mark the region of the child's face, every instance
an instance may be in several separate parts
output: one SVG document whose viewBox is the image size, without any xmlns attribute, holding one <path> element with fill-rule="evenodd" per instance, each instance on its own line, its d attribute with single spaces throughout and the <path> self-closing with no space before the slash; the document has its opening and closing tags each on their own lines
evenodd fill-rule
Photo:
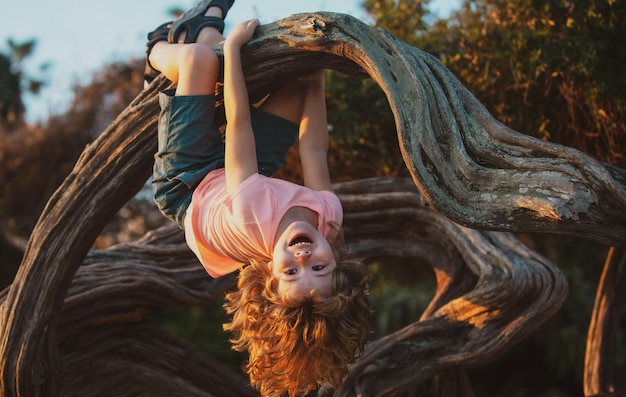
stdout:
<svg viewBox="0 0 626 397">
<path fill-rule="evenodd" d="M 309 296 L 312 289 L 321 296 L 330 296 L 332 292 L 332 276 L 337 264 L 332 248 L 324 236 L 314 227 L 306 222 L 293 222 L 279 238 L 274 248 L 273 260 L 270 264 L 273 275 L 278 279 L 278 292 L 283 296 L 287 295 L 290 299 L 302 299 Z"/>
</svg>

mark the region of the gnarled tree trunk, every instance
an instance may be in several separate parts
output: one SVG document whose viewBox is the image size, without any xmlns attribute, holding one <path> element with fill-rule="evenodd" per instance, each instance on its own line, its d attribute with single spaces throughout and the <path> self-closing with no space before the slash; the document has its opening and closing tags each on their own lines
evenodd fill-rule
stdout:
<svg viewBox="0 0 626 397">
<path fill-rule="evenodd" d="M 286 79 L 324 67 L 376 80 L 388 97 L 396 122 L 399 144 L 413 180 L 368 180 L 336 185 L 346 212 L 345 229 L 351 246 L 366 258 L 405 256 L 431 264 L 437 276 L 438 291 L 421 319 L 397 332 L 370 343 L 335 395 L 389 396 L 415 393 L 430 379 L 436 392 L 471 395 L 461 368 L 480 365 L 507 351 L 553 314 L 563 302 L 568 287 L 559 269 L 527 248 L 508 232 L 558 232 L 585 237 L 605 244 L 626 245 L 626 172 L 599 162 L 575 150 L 531 138 L 499 124 L 445 67 L 431 56 L 349 16 L 329 13 L 295 15 L 260 28 L 260 34 L 243 50 L 243 61 L 251 98 L 260 98 Z M 168 85 L 161 76 L 139 96 L 93 144 L 86 148 L 71 174 L 49 201 L 32 235 L 14 284 L 3 293 L 0 329 L 0 370 L 2 396 L 91 395 L 102 378 L 116 396 L 132 396 L 146 390 L 170 396 L 253 395 L 244 378 L 227 370 L 186 343 L 140 322 L 146 310 L 167 305 L 205 302 L 219 296 L 234 283 L 233 276 L 211 280 L 187 250 L 179 230 L 174 227 L 159 229 L 138 243 L 90 253 L 88 249 L 114 213 L 136 193 L 149 175 L 156 142 L 157 90 Z"/>
</svg>

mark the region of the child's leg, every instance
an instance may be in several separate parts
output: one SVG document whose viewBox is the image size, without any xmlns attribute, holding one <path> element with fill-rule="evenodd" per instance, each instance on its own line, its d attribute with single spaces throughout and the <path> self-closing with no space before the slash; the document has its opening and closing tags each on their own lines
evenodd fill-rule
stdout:
<svg viewBox="0 0 626 397">
<path fill-rule="evenodd" d="M 225 39 L 222 34 L 223 28 L 223 18 L 225 14 L 223 2 L 229 0 L 205 0 L 198 3 L 207 11 L 202 11 L 194 8 L 174 22 L 164 23 L 148 35 L 148 46 L 146 68 L 146 84 L 148 84 L 162 71 L 170 81 L 178 82 L 178 72 L 180 67 L 179 48 L 169 45 L 168 36 L 172 35 L 172 29 L 176 28 L 176 43 L 197 43 L 212 47 Z M 193 28 L 194 30 L 189 36 L 186 29 Z"/>
<path fill-rule="evenodd" d="M 154 68 L 161 70 L 170 80 L 177 83 L 176 91 L 166 91 L 159 94 L 161 109 L 158 126 L 158 150 L 155 156 L 152 185 L 156 204 L 164 215 L 183 227 L 185 215 L 195 188 L 208 172 L 224 166 L 224 145 L 222 136 L 214 122 L 215 99 L 214 94 L 217 77 L 220 70 L 220 63 L 217 56 L 210 47 L 212 40 L 218 40 L 222 36 L 212 27 L 204 27 L 198 36 L 203 40 L 209 40 L 203 43 L 181 44 L 172 44 L 162 40 L 155 44 L 150 52 L 150 61 Z"/>
<path fill-rule="evenodd" d="M 257 149 L 257 157 L 259 165 L 259 172 L 265 175 L 270 176 L 281 168 L 289 150 L 298 139 L 299 127 L 303 117 L 305 100 L 311 84 L 315 82 L 323 82 L 324 75 L 322 71 L 313 75 L 294 80 L 276 92 L 271 94 L 258 109 L 252 109 L 252 121 Z M 323 96 L 320 101 L 324 100 Z"/>
<path fill-rule="evenodd" d="M 324 84 L 324 69 L 315 73 L 292 81 L 275 93 L 271 94 L 264 103 L 259 107 L 264 111 L 276 115 L 297 124 L 301 122 L 304 109 L 305 97 L 312 84 Z M 319 100 L 324 101 L 323 97 Z"/>
<path fill-rule="evenodd" d="M 215 64 L 216 56 L 210 48 L 225 39 L 216 27 L 207 26 L 201 29 L 197 35 L 197 42 L 189 45 L 172 43 L 165 41 L 160 41 L 154 44 L 148 55 L 149 64 L 155 69 L 163 73 L 170 81 L 178 83 L 177 95 L 192 95 L 196 93 L 192 86 L 201 85 L 204 91 L 207 85 L 211 85 L 211 93 L 214 87 L 219 70 L 213 70 L 216 65 L 218 69 L 220 64 Z M 222 10 L 217 7 L 209 7 L 205 15 L 222 16 Z M 210 65 L 212 70 L 203 73 L 197 69 L 206 65 Z M 187 31 L 181 31 L 179 38 L 179 43 L 183 43 L 186 37 Z"/>
<path fill-rule="evenodd" d="M 176 90 L 170 90 L 159 93 L 161 109 L 158 124 L 158 150 L 155 156 L 152 184 L 156 204 L 163 214 L 177 223 L 182 228 L 184 224 L 184 218 L 195 188 L 210 170 L 224 167 L 224 142 L 221 134 L 214 122 L 215 100 L 214 92 L 217 73 L 220 67 L 216 54 L 209 47 L 199 44 L 171 44 L 168 48 L 175 48 L 177 62 L 171 62 L 168 72 L 175 73 L 178 83 Z"/>
<path fill-rule="evenodd" d="M 198 44 L 172 44 L 165 42 L 159 42 L 153 48 L 150 55 L 150 61 L 153 66 L 164 74 L 171 81 L 177 83 L 176 95 L 192 95 L 213 94 L 215 89 L 220 66 L 218 57 L 209 46 Z M 215 30 L 211 28 L 204 28 L 208 29 Z"/>
<path fill-rule="evenodd" d="M 278 91 L 271 94 L 262 104 L 259 108 L 266 112 L 283 118 L 292 122 L 292 123 L 299 124 L 302 116 L 304 100 L 304 93 L 306 86 L 298 80 L 293 80 L 285 85 Z"/>
</svg>

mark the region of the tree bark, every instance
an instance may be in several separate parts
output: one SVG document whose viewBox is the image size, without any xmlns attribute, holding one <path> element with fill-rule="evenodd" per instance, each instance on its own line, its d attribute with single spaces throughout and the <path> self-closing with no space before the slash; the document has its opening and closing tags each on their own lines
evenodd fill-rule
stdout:
<svg viewBox="0 0 626 397">
<path fill-rule="evenodd" d="M 615 360 L 619 342 L 619 328 L 620 318 L 624 311 L 624 291 L 623 286 L 626 281 L 626 251 L 622 248 L 616 250 L 613 246 L 610 250 L 606 260 L 597 291 L 595 303 L 588 332 L 585 361 L 584 382 L 584 393 L 585 397 L 614 396 L 623 396 L 625 392 L 624 385 L 616 385 Z"/>
<path fill-rule="evenodd" d="M 506 351 L 553 314 L 566 296 L 566 282 L 558 269 L 503 231 L 548 232 L 571 234 L 618 246 L 626 244 L 626 171 L 605 165 L 575 150 L 531 138 L 500 125 L 445 67 L 431 56 L 349 16 L 334 13 L 299 14 L 259 28 L 259 35 L 246 46 L 242 54 L 251 99 L 262 97 L 288 79 L 323 67 L 376 80 L 388 97 L 396 122 L 399 143 L 414 185 L 401 181 L 366 181 L 336 186 L 346 210 L 346 233 L 355 250 L 367 257 L 413 256 L 432 265 L 438 277 L 438 290 L 423 318 L 400 331 L 370 344 L 336 395 L 401 395 L 421 382 L 452 368 L 481 365 Z M 134 195 L 149 176 L 156 143 L 157 90 L 168 85 L 160 76 L 84 152 L 74 169 L 48 203 L 27 245 L 25 256 L 12 286 L 3 295 L 0 329 L 1 396 L 39 397 L 70 393 L 65 385 L 75 385 L 72 370 L 88 370 L 79 355 L 104 357 L 106 364 L 99 374 L 117 373 L 115 380 L 123 383 L 126 364 L 115 352 L 123 351 L 130 357 L 155 357 L 183 344 L 153 330 L 133 328 L 150 336 L 149 349 L 115 326 L 140 320 L 144 310 L 177 302 L 199 302 L 220 295 L 233 279 L 210 280 L 200 269 L 161 272 L 162 261 L 155 268 L 150 262 L 183 249 L 179 245 L 122 246 L 105 253 L 113 257 L 101 272 L 90 264 L 101 252 L 88 256 L 86 270 L 77 272 L 96 237 L 118 209 Z M 201 373 L 185 379 L 161 357 L 149 371 L 142 361 L 128 371 L 146 383 L 171 377 L 187 395 L 203 395 L 195 381 Z M 105 345 L 100 353 L 89 350 L 84 336 L 96 331 Z M 127 263 L 134 249 L 141 251 L 139 262 Z M 212 368 L 207 358 L 203 361 L 199 368 Z M 124 339 L 116 347 L 115 337 Z"/>
<path fill-rule="evenodd" d="M 379 387 L 384 387 L 384 395 L 401 395 L 432 376 L 440 377 L 467 362 L 489 362 L 489 354 L 499 355 L 525 336 L 557 310 L 566 294 L 566 280 L 555 267 L 536 255 L 509 234 L 474 230 L 458 225 L 424 205 L 420 195 L 410 180 L 371 179 L 334 185 L 346 211 L 345 227 L 349 245 L 368 260 L 390 257 L 403 257 L 433 267 L 438 275 L 438 288 L 432 304 L 420 321 L 395 334 L 371 343 L 366 354 L 355 365 L 351 377 L 362 378 L 359 366 L 385 368 L 380 359 L 395 361 L 394 367 L 402 367 L 412 361 L 412 354 L 423 355 L 422 362 L 430 362 L 458 350 L 461 359 L 449 368 L 446 363 L 406 367 L 412 378 L 399 383 L 396 377 L 371 377 L 366 384 L 348 379 L 346 385 L 347 391 L 339 391 L 337 395 L 356 395 L 348 387 L 361 388 L 364 396 L 380 395 Z M 251 392 L 240 375 L 219 367 L 212 358 L 195 351 L 193 346 L 144 324 L 144 316 L 150 309 L 179 305 L 200 305 L 220 298 L 226 290 L 235 286 L 235 274 L 214 280 L 210 278 L 186 246 L 182 232 L 173 224 L 152 232 L 136 243 L 119 245 L 106 250 L 90 252 L 74 278 L 59 317 L 58 338 L 62 395 L 92 395 L 101 387 L 101 379 L 111 380 L 116 395 L 131 396 L 140 392 L 172 396 L 209 395 L 209 390 L 223 396 L 244 395 Z M 415 345 L 405 357 L 398 357 L 395 344 L 402 352 L 403 344 Z M 528 309 L 527 305 L 546 306 L 548 310 Z M 465 252 L 469 246 L 476 252 L 469 257 Z M 513 281 L 529 286 L 520 288 L 513 285 Z M 504 279 L 493 284 L 491 277 Z M 492 338 L 503 332 L 507 337 Z M 502 276 L 502 271 L 510 272 L 510 276 Z M 518 266 L 526 270 L 519 275 Z"/>
</svg>

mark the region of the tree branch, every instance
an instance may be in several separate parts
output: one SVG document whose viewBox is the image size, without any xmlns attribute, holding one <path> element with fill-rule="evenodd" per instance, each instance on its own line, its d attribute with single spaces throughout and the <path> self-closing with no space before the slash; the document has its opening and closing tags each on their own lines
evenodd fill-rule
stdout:
<svg viewBox="0 0 626 397">
<path fill-rule="evenodd" d="M 386 392 L 400 395 L 404 389 L 452 365 L 479 365 L 508 349 L 553 313 L 562 301 L 566 288 L 561 273 L 508 235 L 466 229 L 564 233 L 586 237 L 607 244 L 626 244 L 626 171 L 603 164 L 577 151 L 519 134 L 496 122 L 478 102 L 435 58 L 347 15 L 324 13 L 295 15 L 264 27 L 242 53 L 251 98 L 262 98 L 285 80 L 323 67 L 372 78 L 384 89 L 393 110 L 403 157 L 421 194 L 388 191 L 381 196 L 368 196 L 364 191 L 344 197 L 348 238 L 367 255 L 385 255 L 387 245 L 405 255 L 445 259 L 434 263 L 440 282 L 438 293 L 422 320 L 381 341 L 374 342 L 354 368 L 339 394 L 359 392 L 375 395 Z M 94 314 L 75 311 L 80 304 L 73 295 L 82 288 L 78 280 L 68 296 L 73 278 L 103 226 L 139 189 L 149 175 L 156 143 L 157 90 L 168 85 L 162 76 L 154 81 L 83 154 L 72 172 L 49 201 L 30 239 L 13 286 L 4 294 L 0 323 L 1 395 L 35 397 L 60 393 L 63 368 L 58 346 L 84 330 L 94 318 L 121 321 L 142 317 L 139 309 L 160 305 L 159 294 L 168 289 L 167 300 L 209 298 L 176 287 L 160 271 L 151 268 L 145 281 L 148 293 L 134 296 L 135 309 L 97 301 L 83 289 L 84 297 L 94 304 Z M 368 200 L 382 207 L 352 213 L 351 205 L 369 206 Z M 128 266 L 130 280 L 136 281 L 147 274 Z M 414 207 L 423 201 L 456 223 L 445 220 L 437 212 Z M 391 239 L 394 230 L 407 230 L 410 239 Z M 119 284 L 115 293 L 126 294 L 137 291 Z M 475 286 L 459 278 L 471 273 Z M 397 199 L 404 206 L 384 207 Z M 396 359 L 393 352 L 404 352 Z"/>
<path fill-rule="evenodd" d="M 626 279 L 626 250 L 611 248 L 606 260 L 596 295 L 594 307 L 588 331 L 585 359 L 584 384 L 584 395 L 588 397 L 595 396 L 616 396 L 623 395 L 624 390 L 619 389 L 625 385 L 616 385 L 615 360 L 619 342 L 619 320 L 624 308 L 624 291 L 623 286 Z"/>
</svg>

